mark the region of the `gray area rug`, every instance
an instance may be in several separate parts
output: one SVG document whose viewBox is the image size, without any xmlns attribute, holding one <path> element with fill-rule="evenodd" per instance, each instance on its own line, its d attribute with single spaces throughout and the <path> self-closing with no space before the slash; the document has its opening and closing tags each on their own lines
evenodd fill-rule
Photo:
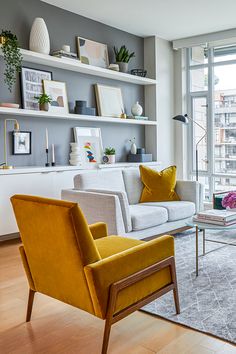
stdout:
<svg viewBox="0 0 236 354">
<path fill-rule="evenodd" d="M 176 235 L 175 238 L 176 262 L 181 314 L 176 316 L 172 292 L 165 295 L 151 303 L 145 306 L 142 310 L 162 317 L 172 321 L 215 336 L 236 344 L 236 247 L 217 243 L 206 242 L 206 255 L 199 258 L 199 276 L 196 278 L 195 269 L 195 234 L 189 232 Z M 227 232 L 206 231 L 206 238 L 236 244 L 236 230 Z M 199 253 L 202 254 L 202 235 L 200 235 L 199 249 Z"/>
</svg>

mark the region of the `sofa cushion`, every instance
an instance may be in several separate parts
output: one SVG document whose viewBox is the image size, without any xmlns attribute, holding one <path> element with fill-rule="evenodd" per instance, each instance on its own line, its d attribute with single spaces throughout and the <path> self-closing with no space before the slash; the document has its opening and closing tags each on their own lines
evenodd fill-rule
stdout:
<svg viewBox="0 0 236 354">
<path fill-rule="evenodd" d="M 125 187 L 129 202 L 129 204 L 138 204 L 140 199 L 141 194 L 143 189 L 143 185 L 140 178 L 140 172 L 138 167 L 136 168 L 129 168 L 125 169 L 122 171 L 124 180 Z M 152 167 L 155 171 L 159 168 L 156 166 L 152 166 Z"/>
<path fill-rule="evenodd" d="M 176 179 L 176 166 L 171 166 L 159 172 L 153 169 L 143 165 L 139 165 L 140 171 L 141 180 L 144 186 L 140 199 L 140 203 L 149 202 L 177 201 L 181 200 L 175 191 Z"/>
<path fill-rule="evenodd" d="M 149 208 L 150 207 L 155 207 L 159 208 L 161 207 L 166 209 L 168 213 L 168 221 L 175 221 L 187 218 L 193 216 L 195 213 L 195 205 L 193 202 L 183 201 L 170 201 L 168 202 L 154 202 L 142 203 L 142 206 Z"/>
<path fill-rule="evenodd" d="M 101 189 L 121 191 L 125 192 L 125 187 L 121 170 L 115 170 L 111 171 L 95 171 L 83 172 L 79 174 L 74 177 L 74 185 L 75 189 L 83 190 L 92 189 Z"/>
<path fill-rule="evenodd" d="M 133 230 L 140 230 L 159 225 L 164 223 L 168 221 L 168 213 L 166 208 L 159 207 L 155 206 L 147 206 L 143 205 L 138 204 L 134 205 L 130 205 L 130 213 L 132 222 L 132 226 Z"/>
</svg>

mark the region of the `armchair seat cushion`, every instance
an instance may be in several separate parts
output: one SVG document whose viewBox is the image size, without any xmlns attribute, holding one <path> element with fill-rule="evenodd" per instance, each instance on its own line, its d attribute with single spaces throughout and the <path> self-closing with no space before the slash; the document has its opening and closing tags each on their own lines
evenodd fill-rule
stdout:
<svg viewBox="0 0 236 354">
<path fill-rule="evenodd" d="M 168 221 L 168 213 L 166 208 L 154 206 L 146 206 L 142 203 L 143 204 L 130 205 L 130 212 L 133 230 L 140 230 L 148 228 L 162 224 Z"/>
<path fill-rule="evenodd" d="M 126 250 L 138 245 L 144 243 L 144 241 L 137 240 L 119 236 L 109 236 L 107 237 L 102 238 L 95 240 L 95 242 L 96 246 L 101 257 L 103 259 Z"/>
<path fill-rule="evenodd" d="M 161 208 L 159 207 L 165 208 L 168 214 L 168 221 L 175 221 L 187 218 L 193 216 L 195 213 L 195 205 L 193 202 L 185 201 L 169 201 L 165 202 L 154 202 L 142 203 L 142 206 L 146 206 L 149 210 L 150 207 L 156 207 Z"/>
</svg>

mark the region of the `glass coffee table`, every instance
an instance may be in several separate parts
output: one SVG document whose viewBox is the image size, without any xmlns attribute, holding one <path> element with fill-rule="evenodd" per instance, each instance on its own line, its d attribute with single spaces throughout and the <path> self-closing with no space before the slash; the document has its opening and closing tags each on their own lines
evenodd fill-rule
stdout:
<svg viewBox="0 0 236 354">
<path fill-rule="evenodd" d="M 236 230 L 236 224 L 229 226 L 221 226 L 212 224 L 202 223 L 195 221 L 194 222 L 192 218 L 186 222 L 186 225 L 190 227 L 195 228 L 196 242 L 196 276 L 198 276 L 199 272 L 199 261 L 198 263 L 199 257 L 199 252 L 198 248 L 199 244 L 199 232 L 203 232 L 203 255 L 207 254 L 206 253 L 206 241 L 208 241 L 222 244 L 231 245 L 235 246 L 235 244 L 227 243 L 229 242 L 218 241 L 206 239 L 206 230 L 216 230 L 225 231 Z"/>
</svg>

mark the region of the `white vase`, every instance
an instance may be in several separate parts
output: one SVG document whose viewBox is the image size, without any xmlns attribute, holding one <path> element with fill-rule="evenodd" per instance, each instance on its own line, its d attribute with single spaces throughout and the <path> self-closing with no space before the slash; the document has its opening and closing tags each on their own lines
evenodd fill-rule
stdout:
<svg viewBox="0 0 236 354">
<path fill-rule="evenodd" d="M 114 164 L 115 163 L 115 159 L 116 155 L 106 155 L 108 158 L 108 164 Z"/>
<path fill-rule="evenodd" d="M 30 34 L 29 49 L 36 52 L 44 54 L 49 54 L 50 52 L 50 43 L 49 34 L 47 28 L 47 27 L 43 18 L 35 18 L 35 19 L 32 26 Z"/>
<path fill-rule="evenodd" d="M 140 105 L 138 101 L 132 106 L 131 111 L 132 115 L 135 116 L 141 116 L 143 111 L 143 109 L 141 105 Z"/>
<path fill-rule="evenodd" d="M 135 143 L 132 143 L 131 146 L 131 151 L 130 149 L 131 154 L 135 154 L 136 156 L 137 152 L 137 147 Z"/>
</svg>

